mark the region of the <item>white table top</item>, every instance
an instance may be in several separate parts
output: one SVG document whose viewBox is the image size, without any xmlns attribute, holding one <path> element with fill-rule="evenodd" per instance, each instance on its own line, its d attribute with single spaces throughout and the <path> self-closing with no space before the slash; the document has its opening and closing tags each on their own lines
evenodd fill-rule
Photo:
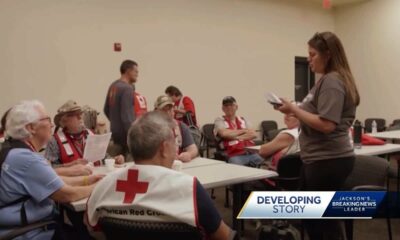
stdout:
<svg viewBox="0 0 400 240">
<path fill-rule="evenodd" d="M 197 158 L 188 163 L 184 163 L 181 171 L 192 176 L 196 176 L 200 182 L 206 189 L 224 186 L 267 178 L 274 177 L 278 175 L 276 172 L 267 170 L 247 167 L 232 164 L 228 164 L 222 161 L 202 158 Z M 87 199 L 83 199 L 78 201 L 73 202 L 68 205 L 76 211 L 85 211 Z M 106 168 L 102 166 L 95 168 L 93 172 L 97 174 L 106 174 L 107 172 Z M 131 166 L 134 163 L 127 163 L 127 167 Z"/>
<path fill-rule="evenodd" d="M 400 144 L 393 144 L 387 143 L 383 145 L 365 145 L 363 146 L 359 149 L 354 149 L 356 155 L 370 155 L 368 156 L 376 155 L 387 154 L 391 153 L 400 152 Z"/>
<path fill-rule="evenodd" d="M 400 144 L 395 144 L 387 143 L 383 145 L 364 145 L 359 149 L 354 149 L 356 155 L 371 155 L 369 156 L 376 155 L 387 154 L 391 153 L 400 152 Z M 246 147 L 248 149 L 252 151 L 259 151 L 260 147 L 260 145 L 256 146 Z"/>
<path fill-rule="evenodd" d="M 389 131 L 374 133 L 370 133 L 367 135 L 374 137 L 384 139 L 400 139 L 400 130 L 396 130 L 394 131 Z"/>
<path fill-rule="evenodd" d="M 223 161 L 217 160 L 205 158 L 198 157 L 194 159 L 193 159 L 189 162 L 185 162 L 182 167 L 183 169 L 190 168 L 198 167 L 202 166 L 218 164 L 227 164 Z"/>
<path fill-rule="evenodd" d="M 192 176 L 196 176 L 202 185 L 207 189 L 224 186 L 247 182 L 261 179 L 275 177 L 279 175 L 276 172 L 268 170 L 248 167 L 232 164 L 216 164 L 202 167 L 195 168 L 191 168 L 183 169 L 183 172 L 188 174 Z"/>
</svg>

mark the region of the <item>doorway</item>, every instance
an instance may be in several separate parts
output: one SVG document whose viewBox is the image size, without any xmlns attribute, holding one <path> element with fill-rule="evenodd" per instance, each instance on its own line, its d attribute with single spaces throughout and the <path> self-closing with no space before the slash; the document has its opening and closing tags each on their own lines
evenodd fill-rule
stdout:
<svg viewBox="0 0 400 240">
<path fill-rule="evenodd" d="M 295 101 L 297 102 L 301 102 L 307 95 L 310 89 L 314 86 L 315 82 L 315 74 L 310 70 L 308 60 L 307 62 L 307 57 L 302 57 L 296 56 L 295 59 L 295 87 L 294 85 L 295 93 Z"/>
</svg>

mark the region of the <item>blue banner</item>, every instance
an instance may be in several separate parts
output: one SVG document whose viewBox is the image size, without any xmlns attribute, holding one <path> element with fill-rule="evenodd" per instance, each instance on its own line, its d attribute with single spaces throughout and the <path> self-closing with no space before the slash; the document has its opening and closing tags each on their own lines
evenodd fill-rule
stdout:
<svg viewBox="0 0 400 240">
<path fill-rule="evenodd" d="M 387 217 L 396 218 L 400 217 L 400 193 L 377 191 L 353 191 L 335 192 L 331 191 L 317 192 L 300 191 L 292 192 L 255 192 L 251 193 L 239 214 L 236 218 L 243 219 L 316 219 L 325 218 L 330 219 L 337 218 L 368 219 L 380 217 Z"/>
</svg>

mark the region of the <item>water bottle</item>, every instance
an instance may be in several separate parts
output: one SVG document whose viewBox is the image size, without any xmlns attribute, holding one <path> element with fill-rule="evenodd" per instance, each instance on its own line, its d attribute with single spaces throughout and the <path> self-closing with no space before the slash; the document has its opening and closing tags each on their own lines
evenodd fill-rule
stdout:
<svg viewBox="0 0 400 240">
<path fill-rule="evenodd" d="M 377 124 L 375 120 L 374 119 L 371 125 L 371 129 L 372 131 L 370 132 L 374 133 L 377 133 Z"/>
<path fill-rule="evenodd" d="M 362 130 L 362 126 L 360 121 L 356 120 L 353 126 L 354 131 L 353 140 L 354 148 L 361 148 L 362 142 L 361 144 Z"/>
</svg>

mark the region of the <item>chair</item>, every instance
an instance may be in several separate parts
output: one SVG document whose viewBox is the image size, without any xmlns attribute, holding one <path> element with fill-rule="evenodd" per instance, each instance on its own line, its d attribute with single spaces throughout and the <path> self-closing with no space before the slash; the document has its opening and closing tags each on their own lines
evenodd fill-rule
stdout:
<svg viewBox="0 0 400 240">
<path fill-rule="evenodd" d="M 276 186 L 275 185 L 275 190 L 282 191 L 295 191 L 299 190 L 300 184 L 301 174 L 303 163 L 301 159 L 299 154 L 291 154 L 283 157 L 278 161 L 276 170 L 278 174 L 278 177 L 270 178 L 275 182 Z M 301 239 L 304 240 L 304 227 L 302 223 L 300 227 Z"/>
<path fill-rule="evenodd" d="M 400 119 L 395 119 L 386 129 L 386 131 L 391 131 L 400 130 Z"/>
<path fill-rule="evenodd" d="M 15 228 L 6 234 L 2 236 L 0 236 L 0 239 L 5 240 L 10 240 L 23 235 L 30 231 L 37 229 L 43 228 L 43 229 L 52 227 L 53 229 L 56 224 L 58 224 L 54 221 L 53 220 L 49 221 L 39 222 L 33 223 L 28 225 Z"/>
<path fill-rule="evenodd" d="M 202 131 L 201 129 L 202 135 L 202 146 L 205 146 L 206 151 L 207 155 L 205 156 L 209 157 L 210 155 L 210 149 L 215 149 L 219 146 L 218 145 L 217 141 L 214 135 L 214 124 L 206 124 L 202 126 Z"/>
<path fill-rule="evenodd" d="M 371 156 L 367 156 L 357 155 L 355 161 L 354 165 L 353 170 L 349 176 L 346 180 L 344 184 L 344 190 L 365 191 L 386 191 L 385 185 L 386 181 L 389 171 L 389 164 L 387 160 L 379 157 Z M 353 238 L 353 220 L 345 220 L 347 239 L 352 240 Z M 387 218 L 387 222 L 388 232 L 389 239 L 392 239 L 392 235 L 391 228 L 390 218 Z"/>
<path fill-rule="evenodd" d="M 122 219 L 118 219 L 109 217 L 104 217 L 99 219 L 99 225 L 104 233 L 107 239 L 117 239 L 122 240 L 127 239 L 144 240 L 172 239 L 182 240 L 191 239 L 195 240 L 199 239 L 203 239 L 201 232 L 196 228 L 187 224 L 178 222 L 173 223 L 155 222 L 142 222 Z"/>
<path fill-rule="evenodd" d="M 278 161 L 277 168 L 277 172 L 279 176 L 275 178 L 271 178 L 276 182 L 278 188 L 281 190 L 285 190 L 294 191 L 299 189 L 300 183 L 301 174 L 301 170 L 303 163 L 301 159 L 299 154 L 291 154 L 283 157 Z"/>
<path fill-rule="evenodd" d="M 222 151 L 218 151 L 219 147 L 218 142 L 214 134 L 214 124 L 206 124 L 202 126 L 202 131 L 201 129 L 202 135 L 202 144 L 201 152 L 204 152 L 204 147 L 206 151 L 206 157 L 209 158 L 210 156 L 210 151 L 211 149 L 215 149 L 214 155 L 214 159 L 218 160 L 227 161 L 228 158 L 227 158 L 226 154 Z M 215 199 L 214 193 L 214 189 L 212 189 L 211 192 L 211 199 Z M 201 154 L 202 156 L 205 154 Z"/>
<path fill-rule="evenodd" d="M 386 120 L 381 118 L 366 118 L 364 124 L 364 128 L 366 133 L 371 133 L 372 131 L 372 122 L 375 121 L 376 121 L 377 125 L 377 131 L 380 132 L 385 131 L 386 127 Z"/>
<path fill-rule="evenodd" d="M 391 122 L 390 126 L 400 125 L 400 119 L 394 119 L 392 123 Z"/>
<path fill-rule="evenodd" d="M 278 129 L 278 125 L 276 121 L 271 120 L 261 121 L 261 126 L 263 134 L 262 135 L 262 140 L 265 142 L 271 141 L 273 138 L 269 135 L 269 131 L 273 130 L 277 130 Z"/>
</svg>

